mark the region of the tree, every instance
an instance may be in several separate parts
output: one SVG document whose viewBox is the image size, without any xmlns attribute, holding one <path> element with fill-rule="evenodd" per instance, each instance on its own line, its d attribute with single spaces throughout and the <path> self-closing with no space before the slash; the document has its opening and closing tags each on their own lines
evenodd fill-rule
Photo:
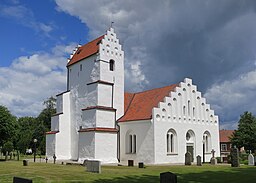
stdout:
<svg viewBox="0 0 256 183">
<path fill-rule="evenodd" d="M 237 146 L 239 148 L 243 147 L 247 150 L 250 150 L 255 151 L 256 149 L 256 119 L 252 114 L 252 113 L 246 111 L 243 115 L 240 116 L 239 124 L 238 125 L 238 129 L 236 130 L 235 131 L 230 139 L 232 144 Z"/>
<path fill-rule="evenodd" d="M 37 118 L 37 120 L 43 122 L 43 123 L 47 130 L 50 130 L 51 124 L 51 116 L 56 113 L 56 98 L 55 98 L 51 96 L 50 98 L 49 98 L 45 101 L 42 103 L 44 104 L 46 108 L 42 110 L 42 111 Z"/>
<path fill-rule="evenodd" d="M 34 146 L 31 146 L 32 142 L 33 144 L 33 132 L 34 132 L 37 125 L 36 122 L 36 118 L 30 117 L 22 117 L 18 119 L 18 130 L 19 138 L 17 140 L 17 149 L 24 153 L 27 151 L 25 150 Z"/>
<path fill-rule="evenodd" d="M 15 139 L 16 133 L 16 129 L 17 125 L 16 121 L 16 117 L 11 114 L 9 110 L 5 107 L 4 106 L 0 106 L 0 146 L 3 146 L 5 142 L 10 141 L 14 142 L 12 141 Z"/>
</svg>

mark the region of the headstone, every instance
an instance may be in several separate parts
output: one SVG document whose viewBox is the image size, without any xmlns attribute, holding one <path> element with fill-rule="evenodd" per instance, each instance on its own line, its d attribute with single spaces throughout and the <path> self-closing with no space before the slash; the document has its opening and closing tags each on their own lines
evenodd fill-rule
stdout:
<svg viewBox="0 0 256 183">
<path fill-rule="evenodd" d="M 211 152 L 212 153 L 212 157 L 210 161 L 211 163 L 211 165 L 216 165 L 217 163 L 217 159 L 215 157 L 215 150 L 213 148 Z"/>
<path fill-rule="evenodd" d="M 254 166 L 255 163 L 254 158 L 254 157 L 251 153 L 250 151 L 250 154 L 248 156 L 248 165 L 250 166 Z"/>
<path fill-rule="evenodd" d="M 128 166 L 134 166 L 134 160 L 128 160 Z"/>
<path fill-rule="evenodd" d="M 92 160 L 87 160 L 86 165 L 87 171 L 90 172 L 97 173 L 101 173 L 101 162 L 100 161 Z"/>
<path fill-rule="evenodd" d="M 201 156 L 199 155 L 196 157 L 197 161 L 197 166 L 202 166 Z"/>
<path fill-rule="evenodd" d="M 160 183 L 177 183 L 177 175 L 174 174 L 170 172 L 162 172 L 164 173 L 160 173 Z"/>
<path fill-rule="evenodd" d="M 231 158 L 231 167 L 239 167 L 240 166 L 239 159 L 239 152 L 237 148 L 235 147 L 233 148 L 231 148 L 231 154 L 230 152 Z"/>
<path fill-rule="evenodd" d="M 23 166 L 28 166 L 28 160 L 23 160 Z"/>
<path fill-rule="evenodd" d="M 18 177 L 13 177 L 13 183 L 32 183 L 32 180 L 31 179 L 27 179 Z"/>
<path fill-rule="evenodd" d="M 46 164 L 48 162 L 48 158 L 47 157 L 45 158 Z"/>
<path fill-rule="evenodd" d="M 138 168 L 144 168 L 144 163 L 143 162 L 139 162 L 138 164 Z"/>
<path fill-rule="evenodd" d="M 191 165 L 192 160 L 192 156 L 190 152 L 188 151 L 185 155 L 185 165 Z"/>
<path fill-rule="evenodd" d="M 55 154 L 53 155 L 54 165 L 56 162 L 56 158 L 57 158 Z"/>
</svg>

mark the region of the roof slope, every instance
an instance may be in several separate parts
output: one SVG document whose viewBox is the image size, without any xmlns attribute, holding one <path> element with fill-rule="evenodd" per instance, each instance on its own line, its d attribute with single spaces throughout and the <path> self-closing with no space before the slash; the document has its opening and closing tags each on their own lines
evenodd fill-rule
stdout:
<svg viewBox="0 0 256 183">
<path fill-rule="evenodd" d="M 98 52 L 99 50 L 99 43 L 104 37 L 104 35 L 101 36 L 94 40 L 78 48 L 78 49 L 73 56 L 69 62 L 68 61 L 67 67 L 78 62 L 83 59 L 88 57 Z"/>
<path fill-rule="evenodd" d="M 220 130 L 219 133 L 220 142 L 230 142 L 229 136 L 230 138 L 234 132 L 234 130 Z"/>
<path fill-rule="evenodd" d="M 174 90 L 175 87 L 179 85 L 175 84 L 174 85 L 166 86 L 167 87 L 158 88 L 142 92 L 136 93 L 125 93 L 124 98 L 125 96 L 124 105 L 124 115 L 117 121 L 120 122 L 131 121 L 138 120 L 142 120 L 151 119 L 152 117 L 152 108 L 157 107 L 159 102 L 163 101 L 164 97 L 169 96 L 169 93 Z"/>
</svg>

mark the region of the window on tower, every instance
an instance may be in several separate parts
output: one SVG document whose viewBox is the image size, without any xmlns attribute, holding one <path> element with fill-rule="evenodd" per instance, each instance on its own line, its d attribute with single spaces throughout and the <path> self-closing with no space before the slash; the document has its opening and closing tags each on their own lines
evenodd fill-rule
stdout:
<svg viewBox="0 0 256 183">
<path fill-rule="evenodd" d="M 109 67 L 110 71 L 114 71 L 114 66 L 115 68 L 114 64 L 115 64 L 114 60 L 110 60 L 109 65 Z"/>
</svg>

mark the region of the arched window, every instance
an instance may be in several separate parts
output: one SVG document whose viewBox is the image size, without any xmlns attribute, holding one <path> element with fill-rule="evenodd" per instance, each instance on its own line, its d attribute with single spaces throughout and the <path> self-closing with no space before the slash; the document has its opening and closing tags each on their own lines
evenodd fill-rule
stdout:
<svg viewBox="0 0 256 183">
<path fill-rule="evenodd" d="M 203 135 L 203 140 L 205 151 L 205 152 L 209 153 L 211 150 L 211 136 L 209 132 L 207 131 L 205 131 Z"/>
<path fill-rule="evenodd" d="M 186 113 L 186 108 L 187 107 L 183 106 L 183 114 L 185 117 Z"/>
<path fill-rule="evenodd" d="M 114 71 L 115 64 L 114 60 L 110 60 L 109 63 L 109 67 L 110 71 Z"/>
<path fill-rule="evenodd" d="M 136 134 L 135 134 L 130 131 L 128 131 L 126 135 L 126 153 L 136 153 L 137 145 L 136 141 L 137 142 Z"/>
<path fill-rule="evenodd" d="M 170 131 L 169 129 L 166 136 L 167 138 L 167 153 L 176 153 L 177 151 L 177 135 L 174 129 L 170 129 Z"/>
</svg>

